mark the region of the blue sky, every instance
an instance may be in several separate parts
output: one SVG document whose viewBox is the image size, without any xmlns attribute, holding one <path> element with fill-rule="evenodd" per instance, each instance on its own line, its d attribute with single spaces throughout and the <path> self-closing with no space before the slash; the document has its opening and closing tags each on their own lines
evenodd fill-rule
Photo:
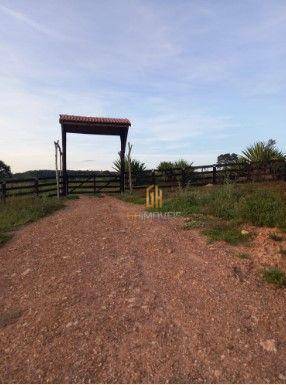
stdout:
<svg viewBox="0 0 286 385">
<path fill-rule="evenodd" d="M 247 145 L 256 140 L 277 139 L 280 148 L 286 151 L 286 62 L 286 1 L 241 0 L 236 2 L 227 0 L 208 1 L 160 0 L 89 0 L 34 1 L 0 0 L 0 85 L 0 159 L 11 165 L 13 171 L 54 167 L 53 140 L 60 138 L 59 113 L 130 118 L 132 122 L 129 139 L 134 145 L 134 156 L 143 161 L 151 168 L 156 166 L 160 161 L 184 158 L 197 164 L 214 163 L 218 154 L 228 152 L 240 152 Z M 68 135 L 68 165 L 70 169 L 110 169 L 119 149 L 119 138 L 81 135 Z"/>
</svg>

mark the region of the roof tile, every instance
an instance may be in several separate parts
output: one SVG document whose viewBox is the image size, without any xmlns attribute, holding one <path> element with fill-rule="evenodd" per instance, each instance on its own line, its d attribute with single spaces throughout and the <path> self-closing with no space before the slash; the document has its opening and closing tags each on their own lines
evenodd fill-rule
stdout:
<svg viewBox="0 0 286 385">
<path fill-rule="evenodd" d="M 79 116 L 71 115 L 61 114 L 59 120 L 60 123 L 94 123 L 105 124 L 126 125 L 131 125 L 131 123 L 128 119 L 122 118 L 111 118 L 101 117 L 83 116 Z"/>
</svg>

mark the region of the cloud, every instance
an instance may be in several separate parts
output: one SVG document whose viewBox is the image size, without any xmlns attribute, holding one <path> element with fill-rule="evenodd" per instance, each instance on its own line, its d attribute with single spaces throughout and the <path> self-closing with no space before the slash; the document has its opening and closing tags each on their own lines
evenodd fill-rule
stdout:
<svg viewBox="0 0 286 385">
<path fill-rule="evenodd" d="M 26 25 L 40 33 L 55 39 L 65 40 L 68 38 L 67 37 L 55 31 L 44 26 L 42 22 L 40 23 L 37 22 L 32 19 L 24 14 L 24 13 L 14 10 L 8 7 L 1 4 L 0 5 L 0 11 L 14 19 Z"/>
</svg>

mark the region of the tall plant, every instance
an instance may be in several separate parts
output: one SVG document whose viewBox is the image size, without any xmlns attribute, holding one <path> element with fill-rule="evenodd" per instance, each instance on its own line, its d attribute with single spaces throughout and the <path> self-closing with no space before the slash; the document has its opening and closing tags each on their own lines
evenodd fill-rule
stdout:
<svg viewBox="0 0 286 385">
<path fill-rule="evenodd" d="M 130 161 L 132 175 L 135 176 L 142 174 L 146 169 L 146 167 L 145 163 L 135 159 L 131 159 L 131 163 Z M 120 173 L 121 166 L 121 162 L 120 157 L 113 162 L 113 168 L 116 172 Z M 128 170 L 128 161 L 126 156 L 125 159 L 125 169 Z"/>
<path fill-rule="evenodd" d="M 248 147 L 242 153 L 240 160 L 249 163 L 255 162 L 260 163 L 268 163 L 272 161 L 279 160 L 285 160 L 285 154 L 281 150 L 277 148 L 275 140 L 269 139 L 267 142 L 259 141 Z"/>
</svg>

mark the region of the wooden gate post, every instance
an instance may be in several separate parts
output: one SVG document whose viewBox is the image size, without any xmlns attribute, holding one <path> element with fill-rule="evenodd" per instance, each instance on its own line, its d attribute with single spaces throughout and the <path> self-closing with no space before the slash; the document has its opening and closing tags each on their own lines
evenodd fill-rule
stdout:
<svg viewBox="0 0 286 385">
<path fill-rule="evenodd" d="M 62 195 L 65 196 L 68 194 L 67 178 L 66 161 L 66 131 L 64 127 L 62 125 L 62 153 L 63 151 L 62 158 Z"/>
<path fill-rule="evenodd" d="M 121 144 L 120 159 L 121 164 L 120 177 L 120 192 L 123 193 L 124 193 L 125 189 L 125 150 L 126 146 L 127 134 L 126 135 L 125 133 L 120 135 Z"/>
</svg>

